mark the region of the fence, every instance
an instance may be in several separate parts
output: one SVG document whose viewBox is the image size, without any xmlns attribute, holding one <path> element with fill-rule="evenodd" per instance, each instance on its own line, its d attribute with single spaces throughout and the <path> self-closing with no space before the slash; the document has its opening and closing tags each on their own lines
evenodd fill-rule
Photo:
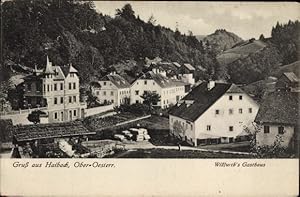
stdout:
<svg viewBox="0 0 300 197">
<path fill-rule="evenodd" d="M 7 112 L 3 111 L 5 112 L 0 112 L 1 117 L 2 116 L 11 115 L 22 114 L 26 113 L 30 113 L 35 110 L 47 110 L 47 107 L 42 107 L 40 108 L 35 108 L 20 110 L 16 110 Z"/>
</svg>

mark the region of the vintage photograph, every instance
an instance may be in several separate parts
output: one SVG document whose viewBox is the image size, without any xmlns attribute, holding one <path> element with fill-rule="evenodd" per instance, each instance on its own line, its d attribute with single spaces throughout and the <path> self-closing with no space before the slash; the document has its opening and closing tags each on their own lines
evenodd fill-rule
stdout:
<svg viewBox="0 0 300 197">
<path fill-rule="evenodd" d="M 189 159 L 242 158 L 246 159 L 269 158 L 299 158 L 300 44 L 300 16 L 299 4 L 294 2 L 269 3 L 251 2 L 190 2 L 117 1 L 46 0 L 1 0 L 1 53 L 0 78 L 0 158 L 7 158 L 166 158 Z"/>
</svg>

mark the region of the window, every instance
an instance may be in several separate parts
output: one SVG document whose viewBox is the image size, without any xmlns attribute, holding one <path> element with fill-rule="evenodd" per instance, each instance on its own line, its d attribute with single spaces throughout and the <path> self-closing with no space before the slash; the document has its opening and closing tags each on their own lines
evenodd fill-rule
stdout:
<svg viewBox="0 0 300 197">
<path fill-rule="evenodd" d="M 215 114 L 218 115 L 219 114 L 219 110 L 215 110 Z"/>
<path fill-rule="evenodd" d="M 239 97 L 239 100 L 243 100 L 241 99 L 243 98 L 241 94 Z"/>
<path fill-rule="evenodd" d="M 57 119 L 58 117 L 58 115 L 56 111 L 54 114 L 54 119 Z"/>
<path fill-rule="evenodd" d="M 231 94 L 229 97 L 229 100 L 233 100 L 233 96 Z"/>
<path fill-rule="evenodd" d="M 99 91 L 96 91 L 96 95 L 99 95 Z"/>
<path fill-rule="evenodd" d="M 268 126 L 264 126 L 264 133 L 270 133 L 270 127 Z"/>
<path fill-rule="evenodd" d="M 233 131 L 233 126 L 229 126 L 229 131 Z"/>
<path fill-rule="evenodd" d="M 111 90 L 111 96 L 115 95 L 114 94 L 113 90 L 112 92 Z M 121 91 L 121 93 L 122 93 L 122 92 Z"/>
<path fill-rule="evenodd" d="M 73 102 L 77 103 L 76 102 L 76 96 L 73 96 Z"/>
<path fill-rule="evenodd" d="M 153 85 L 155 85 L 155 82 L 153 82 Z"/>
<path fill-rule="evenodd" d="M 64 101 L 64 97 L 61 97 L 60 101 L 61 99 L 61 105 Z"/>
<path fill-rule="evenodd" d="M 284 127 L 283 126 L 279 126 L 278 129 L 278 134 L 284 134 Z"/>
<path fill-rule="evenodd" d="M 57 91 L 57 84 L 55 82 L 54 87 L 54 91 Z"/>
<path fill-rule="evenodd" d="M 106 91 L 103 91 L 103 95 L 106 96 Z"/>
<path fill-rule="evenodd" d="M 147 81 L 145 79 L 144 84 L 145 85 L 147 85 Z"/>
<path fill-rule="evenodd" d="M 74 116 L 76 116 L 77 110 L 74 110 L 73 113 Z"/>
<path fill-rule="evenodd" d="M 106 82 L 103 82 L 103 85 L 106 86 Z"/>
<path fill-rule="evenodd" d="M 249 108 L 248 111 L 250 113 L 252 113 L 252 108 Z"/>
<path fill-rule="evenodd" d="M 74 81 L 73 85 L 73 89 L 76 89 L 76 83 Z"/>
<path fill-rule="evenodd" d="M 60 86 L 60 90 L 63 90 L 63 83 L 61 83 Z"/>
<path fill-rule="evenodd" d="M 137 105 L 139 102 L 139 100 L 136 100 Z"/>
<path fill-rule="evenodd" d="M 50 90 L 50 85 L 48 83 L 47 88 L 47 92 L 51 91 Z"/>
<path fill-rule="evenodd" d="M 111 100 L 111 103 L 114 103 L 114 100 Z"/>
<path fill-rule="evenodd" d="M 229 114 L 233 114 L 233 109 L 229 109 Z"/>
<path fill-rule="evenodd" d="M 72 103 L 72 98 L 73 97 L 69 96 L 69 103 Z"/>
<path fill-rule="evenodd" d="M 69 90 L 73 89 L 72 88 L 72 83 L 69 83 Z"/>
<path fill-rule="evenodd" d="M 134 94 L 139 95 L 139 91 L 138 90 L 134 92 L 136 93 Z"/>
<path fill-rule="evenodd" d="M 193 129 L 193 125 L 190 125 L 191 129 L 192 131 Z"/>
<path fill-rule="evenodd" d="M 46 85 L 44 83 L 43 88 L 44 93 L 46 90 Z"/>
<path fill-rule="evenodd" d="M 207 131 L 210 131 L 211 129 L 211 125 L 207 125 Z"/>
<path fill-rule="evenodd" d="M 242 109 L 240 107 L 239 112 L 241 115 L 242 113 Z"/>
<path fill-rule="evenodd" d="M 57 104 L 57 98 L 55 96 L 54 100 L 54 104 Z"/>
</svg>

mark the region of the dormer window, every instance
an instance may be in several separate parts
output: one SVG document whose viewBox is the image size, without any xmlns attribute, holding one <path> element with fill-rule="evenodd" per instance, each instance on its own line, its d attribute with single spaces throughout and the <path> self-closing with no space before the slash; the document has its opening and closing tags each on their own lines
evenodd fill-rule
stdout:
<svg viewBox="0 0 300 197">
<path fill-rule="evenodd" d="M 233 96 L 231 94 L 229 97 L 229 100 L 233 100 Z"/>
</svg>

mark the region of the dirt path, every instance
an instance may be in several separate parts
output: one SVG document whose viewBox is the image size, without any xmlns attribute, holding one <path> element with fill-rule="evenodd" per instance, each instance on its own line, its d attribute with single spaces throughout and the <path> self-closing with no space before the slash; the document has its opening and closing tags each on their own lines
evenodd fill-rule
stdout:
<svg viewBox="0 0 300 197">
<path fill-rule="evenodd" d="M 128 150 L 143 149 L 154 149 L 152 148 L 161 149 L 167 149 L 178 150 L 178 146 L 156 146 L 152 144 L 149 142 L 136 142 L 138 143 L 129 144 L 125 144 L 125 148 Z M 242 152 L 231 151 L 223 150 L 219 150 L 207 149 L 199 148 L 195 147 L 181 146 L 181 150 L 190 150 L 206 152 L 221 153 L 235 154 L 244 155 L 252 155 L 252 153 Z"/>
</svg>

